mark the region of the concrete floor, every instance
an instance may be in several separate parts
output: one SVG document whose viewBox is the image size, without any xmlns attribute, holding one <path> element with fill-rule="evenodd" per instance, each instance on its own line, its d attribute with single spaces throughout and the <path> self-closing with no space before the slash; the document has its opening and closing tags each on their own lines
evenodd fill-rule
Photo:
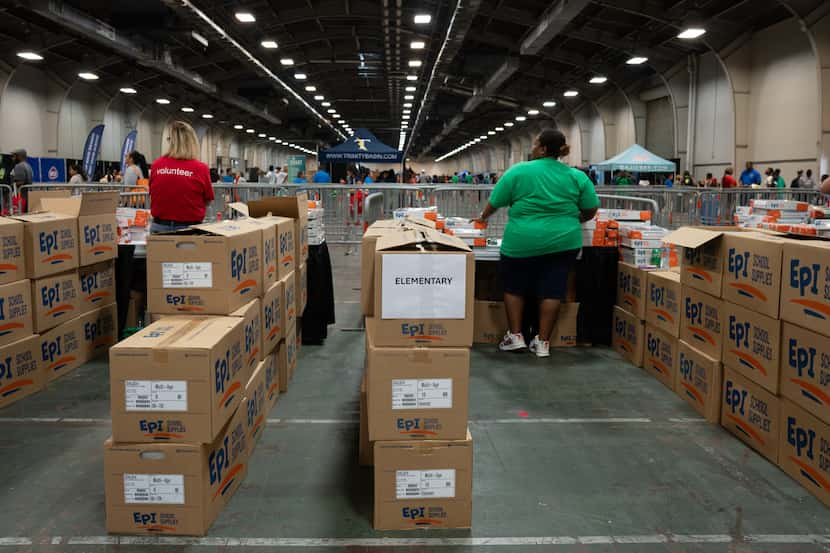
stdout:
<svg viewBox="0 0 830 553">
<path fill-rule="evenodd" d="M 363 334 L 348 329 L 359 326 L 358 259 L 332 247 L 338 303 L 338 323 L 324 347 L 304 347 L 290 391 L 281 398 L 252 460 L 247 480 L 214 525 L 207 540 L 107 538 L 104 523 L 102 443 L 109 434 L 108 376 L 105 362 L 93 362 L 34 396 L 0 412 L 0 551 L 86 552 L 191 551 L 435 551 L 550 551 L 567 553 L 830 552 L 830 511 L 787 476 L 718 427 L 704 423 L 686 404 L 650 377 L 606 349 L 561 350 L 545 361 L 525 355 L 500 355 L 491 348 L 475 348 L 472 359 L 470 426 L 475 441 L 474 474 L 474 523 L 472 532 L 454 531 L 375 533 L 371 527 L 371 471 L 357 466 L 358 393 L 363 357 Z"/>
</svg>

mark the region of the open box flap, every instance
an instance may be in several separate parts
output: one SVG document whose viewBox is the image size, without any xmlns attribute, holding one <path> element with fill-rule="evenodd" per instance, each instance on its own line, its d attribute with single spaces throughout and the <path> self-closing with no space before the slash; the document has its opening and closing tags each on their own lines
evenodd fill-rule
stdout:
<svg viewBox="0 0 830 553">
<path fill-rule="evenodd" d="M 229 208 L 238 213 L 245 216 L 249 216 L 249 209 L 247 204 L 243 202 L 235 202 L 228 204 Z"/>
<path fill-rule="evenodd" d="M 120 194 L 116 191 L 108 191 L 104 192 L 86 192 L 79 196 L 63 197 L 41 198 L 40 203 L 41 207 L 46 210 L 73 216 L 81 216 L 104 215 L 115 214 L 118 207 Z"/>
<path fill-rule="evenodd" d="M 191 226 L 191 228 L 201 232 L 219 236 L 230 237 L 248 233 L 254 231 L 253 227 L 233 220 L 222 220 L 224 221 Z"/>
<path fill-rule="evenodd" d="M 306 193 L 302 193 L 294 196 L 264 198 L 259 200 L 252 200 L 247 203 L 248 215 L 252 217 L 261 217 L 269 214 L 297 219 L 307 219 L 307 213 L 308 197 Z"/>
<path fill-rule="evenodd" d="M 442 234 L 426 229 L 406 229 L 399 232 L 389 233 L 385 233 L 379 236 L 376 246 L 376 251 L 389 251 L 405 249 L 414 249 L 419 245 L 431 245 L 438 246 L 438 249 L 467 252 L 473 251 L 461 240 L 452 236 Z"/>
<path fill-rule="evenodd" d="M 689 227 L 684 227 L 669 234 L 663 238 L 664 242 L 692 249 L 698 248 L 711 241 L 721 237 L 725 232 L 722 230 L 711 230 Z"/>
</svg>

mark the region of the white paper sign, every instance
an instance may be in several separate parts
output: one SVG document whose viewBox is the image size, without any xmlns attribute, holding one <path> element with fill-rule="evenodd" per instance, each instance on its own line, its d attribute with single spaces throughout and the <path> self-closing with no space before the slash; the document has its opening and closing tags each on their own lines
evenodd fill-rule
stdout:
<svg viewBox="0 0 830 553">
<path fill-rule="evenodd" d="M 466 314 L 466 256 L 462 254 L 392 254 L 382 256 L 382 319 L 464 319 Z"/>
<path fill-rule="evenodd" d="M 416 470 L 396 471 L 396 499 L 424 498 L 455 498 L 455 491 L 456 473 L 455 469 L 438 469 L 434 470 Z"/>
<path fill-rule="evenodd" d="M 416 409 L 447 409 L 452 408 L 452 379 L 397 379 L 392 381 L 392 410 Z"/>
<path fill-rule="evenodd" d="M 187 381 L 161 380 L 126 380 L 125 385 L 125 411 L 152 411 L 187 412 Z"/>
<path fill-rule="evenodd" d="M 209 288 L 213 286 L 212 277 L 212 264 L 209 262 L 187 263 L 177 263 L 167 262 L 162 264 L 162 284 L 164 288 Z"/>
<path fill-rule="evenodd" d="M 180 474 L 125 474 L 123 475 L 124 495 L 124 502 L 128 504 L 185 504 L 184 485 L 184 476 Z"/>
</svg>

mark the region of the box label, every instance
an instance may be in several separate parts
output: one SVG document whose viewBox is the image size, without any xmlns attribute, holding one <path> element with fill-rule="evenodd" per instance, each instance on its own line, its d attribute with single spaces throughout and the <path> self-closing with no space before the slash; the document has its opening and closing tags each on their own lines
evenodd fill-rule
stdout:
<svg viewBox="0 0 830 553">
<path fill-rule="evenodd" d="M 417 409 L 447 409 L 452 408 L 452 379 L 397 379 L 392 381 L 392 410 Z"/>
<path fill-rule="evenodd" d="M 432 499 L 439 498 L 455 498 L 456 469 L 437 469 L 435 470 L 416 470 L 396 471 L 396 499 L 428 498 Z"/>
<path fill-rule="evenodd" d="M 184 487 L 184 475 L 180 474 L 131 474 L 125 473 L 123 477 L 124 495 L 124 502 L 128 504 L 185 504 Z"/>
<path fill-rule="evenodd" d="M 466 273 L 467 259 L 465 255 L 447 254 L 393 254 L 382 256 L 382 319 L 464 319 L 466 315 Z"/>
<path fill-rule="evenodd" d="M 188 408 L 187 403 L 187 381 L 181 381 L 165 380 L 161 381 L 143 380 L 126 380 L 125 385 L 125 411 L 154 411 L 177 412 L 186 412 Z"/>
<path fill-rule="evenodd" d="M 212 271 L 212 265 L 210 262 L 190 263 L 176 263 L 166 262 L 162 264 L 162 286 L 165 288 L 210 288 L 213 286 Z"/>
</svg>

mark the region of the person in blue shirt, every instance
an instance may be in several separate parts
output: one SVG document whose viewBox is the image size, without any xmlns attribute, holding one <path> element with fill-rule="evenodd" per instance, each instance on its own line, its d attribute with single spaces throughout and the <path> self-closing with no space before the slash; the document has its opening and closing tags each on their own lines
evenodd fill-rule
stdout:
<svg viewBox="0 0 830 553">
<path fill-rule="evenodd" d="M 371 173 L 368 173 L 365 178 L 364 180 L 364 184 L 373 184 L 374 182 L 374 180 Z"/>
<path fill-rule="evenodd" d="M 323 165 L 320 165 L 317 172 L 314 175 L 312 179 L 313 183 L 331 183 L 331 176 L 325 169 Z"/>
<path fill-rule="evenodd" d="M 669 188 L 673 187 L 674 182 L 673 181 L 673 175 L 669 175 L 665 178 L 664 182 L 664 186 Z"/>
<path fill-rule="evenodd" d="M 305 176 L 303 171 L 298 171 L 297 176 L 293 179 L 293 183 L 297 184 L 306 183 L 308 182 Z"/>
<path fill-rule="evenodd" d="M 234 182 L 234 178 L 231 172 L 231 171 L 230 167 L 226 170 L 226 174 L 222 176 L 222 182 L 225 183 L 232 183 Z"/>
<path fill-rule="evenodd" d="M 746 163 L 746 168 L 741 174 L 739 178 L 740 183 L 742 186 L 761 185 L 761 176 L 759 172 L 754 169 L 752 162 L 748 161 Z"/>
</svg>

